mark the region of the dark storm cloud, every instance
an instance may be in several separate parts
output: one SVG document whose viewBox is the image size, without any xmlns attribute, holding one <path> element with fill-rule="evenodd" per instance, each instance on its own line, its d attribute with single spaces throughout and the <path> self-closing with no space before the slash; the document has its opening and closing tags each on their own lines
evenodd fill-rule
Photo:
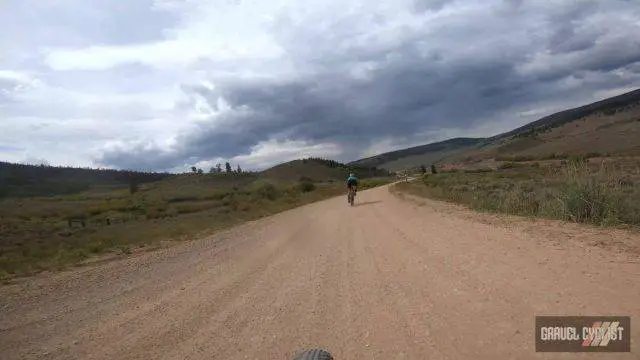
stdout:
<svg viewBox="0 0 640 360">
<path fill-rule="evenodd" d="M 635 62 L 637 63 L 631 64 L 624 68 L 633 73 L 640 74 L 640 62 Z"/>
<path fill-rule="evenodd" d="M 549 42 L 549 49 L 552 54 L 559 54 L 577 51 L 586 50 L 595 46 L 597 40 L 604 32 L 595 29 L 591 29 L 590 33 L 577 33 L 575 27 L 576 25 L 571 23 L 567 23 L 556 29 Z"/>
<path fill-rule="evenodd" d="M 153 146 L 147 146 L 150 144 L 136 144 L 135 146 L 124 148 L 116 148 L 106 152 L 100 158 L 99 163 L 109 166 L 113 166 L 123 169 L 167 171 L 177 166 L 184 165 L 188 163 L 194 163 L 197 161 L 190 161 L 183 151 L 165 151 Z"/>
<path fill-rule="evenodd" d="M 180 135 L 176 149 L 160 156 L 154 155 L 152 150 L 142 156 L 115 151 L 105 153 L 99 162 L 121 166 L 138 166 L 151 157 L 153 167 L 167 169 L 189 159 L 228 158 L 250 152 L 252 146 L 272 138 L 338 143 L 352 156 L 375 141 L 390 138 L 411 142 L 429 139 L 419 137 L 420 133 L 446 128 L 468 129 L 473 122 L 490 120 L 509 109 L 521 109 L 565 98 L 568 104 L 583 99 L 590 100 L 594 92 L 619 87 L 640 86 L 640 77 L 622 78 L 610 72 L 623 68 L 638 75 L 640 58 L 640 31 L 630 29 L 631 23 L 618 20 L 618 16 L 640 13 L 634 4 L 626 2 L 581 2 L 509 1 L 475 18 L 472 13 L 462 13 L 463 18 L 452 18 L 434 28 L 425 23 L 425 28 L 401 32 L 395 42 L 373 43 L 368 47 L 361 41 L 335 40 L 350 32 L 345 24 L 336 25 L 331 36 L 316 33 L 310 28 L 287 34 L 283 39 L 294 60 L 312 70 L 304 75 L 285 77 L 278 80 L 210 78 L 216 89 L 200 86 L 184 87 L 185 92 L 201 96 L 215 109 L 221 98 L 233 109 L 197 126 L 199 130 Z M 438 1 L 415 1 L 416 9 L 437 11 L 462 2 Z M 580 25 L 589 19 L 589 26 Z"/>
</svg>

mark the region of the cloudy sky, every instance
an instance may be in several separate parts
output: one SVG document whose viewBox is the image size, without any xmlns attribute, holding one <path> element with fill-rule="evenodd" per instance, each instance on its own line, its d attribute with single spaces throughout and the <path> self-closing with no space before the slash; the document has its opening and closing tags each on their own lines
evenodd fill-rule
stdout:
<svg viewBox="0 0 640 360">
<path fill-rule="evenodd" d="M 0 0 L 0 161 L 47 161 L 52 164 L 180 171 L 192 165 L 206 167 L 227 160 L 253 170 L 302 156 L 322 156 L 345 161 L 394 149 L 460 136 L 486 136 L 509 130 L 554 111 L 640 88 L 640 5 L 634 0 L 305 0 Z"/>
</svg>

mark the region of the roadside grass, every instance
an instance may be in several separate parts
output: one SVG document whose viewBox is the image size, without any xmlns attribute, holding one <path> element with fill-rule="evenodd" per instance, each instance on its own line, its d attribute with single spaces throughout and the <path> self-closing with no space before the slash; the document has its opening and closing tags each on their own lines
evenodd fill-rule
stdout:
<svg viewBox="0 0 640 360">
<path fill-rule="evenodd" d="M 481 171 L 458 171 L 424 175 L 418 182 L 397 185 L 397 189 L 418 195 L 465 205 L 474 210 L 556 219 L 602 226 L 640 226 L 640 171 L 638 167 L 618 166 L 614 163 L 589 163 L 587 159 L 582 157 L 572 157 L 561 164 L 548 166 L 515 164 L 500 167 L 496 170 L 488 169 Z"/>
<path fill-rule="evenodd" d="M 227 179 L 223 184 L 212 182 L 208 175 L 200 175 L 183 181 L 169 180 L 148 184 L 137 193 L 130 195 L 124 188 L 102 193 L 98 196 L 92 193 L 44 198 L 17 198 L 0 201 L 0 279 L 4 280 L 45 270 L 60 269 L 83 262 L 97 255 L 108 253 L 127 255 L 141 248 L 146 249 L 153 248 L 165 241 L 183 240 L 203 235 L 247 221 L 256 219 L 344 193 L 344 184 L 340 182 L 315 183 L 305 178 L 299 181 L 283 182 L 255 178 L 248 180 L 244 179 L 234 182 Z M 362 189 L 383 185 L 390 182 L 388 178 L 376 179 L 361 180 Z"/>
<path fill-rule="evenodd" d="M 363 179 L 359 180 L 358 189 L 359 191 L 377 187 L 385 185 L 395 181 L 395 179 L 389 178 L 373 178 L 369 179 Z"/>
</svg>

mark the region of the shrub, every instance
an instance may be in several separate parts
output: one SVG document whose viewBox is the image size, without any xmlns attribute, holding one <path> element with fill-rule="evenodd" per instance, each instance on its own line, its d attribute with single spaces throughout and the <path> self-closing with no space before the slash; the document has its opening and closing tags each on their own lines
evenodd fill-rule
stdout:
<svg viewBox="0 0 640 360">
<path fill-rule="evenodd" d="M 91 216 L 95 216 L 100 214 L 104 211 L 101 208 L 96 206 L 97 207 L 92 207 L 88 208 L 85 210 L 87 214 Z"/>
<path fill-rule="evenodd" d="M 558 153 L 554 153 L 547 156 L 546 159 L 567 159 L 569 156 L 567 154 L 560 152 Z"/>
<path fill-rule="evenodd" d="M 167 216 L 166 209 L 167 211 L 167 207 L 163 206 L 153 206 L 146 209 L 146 215 L 147 219 L 152 219 L 163 218 Z"/>
<path fill-rule="evenodd" d="M 304 181 L 299 183 L 299 187 L 300 191 L 304 193 L 313 191 L 316 188 L 314 183 L 313 183 L 309 181 Z"/>
<path fill-rule="evenodd" d="M 571 156 L 568 158 L 566 163 L 571 166 L 581 166 L 587 164 L 588 160 L 587 161 L 587 157 L 583 156 L 575 155 L 573 156 Z"/>
<path fill-rule="evenodd" d="M 501 169 L 508 169 L 516 167 L 514 162 L 504 162 L 506 163 L 502 163 L 496 168 Z"/>
<path fill-rule="evenodd" d="M 125 254 L 127 255 L 132 254 L 132 250 L 130 246 L 126 245 L 120 245 L 119 247 L 118 245 L 118 250 L 119 250 L 121 254 Z"/>
<path fill-rule="evenodd" d="M 465 169 L 464 172 L 467 173 L 484 173 L 493 172 L 493 169 L 489 168 L 479 168 L 475 169 Z"/>
<path fill-rule="evenodd" d="M 510 162 L 505 162 L 498 165 L 497 169 L 500 170 L 510 169 L 517 168 L 522 168 L 530 166 L 538 167 L 539 165 L 540 164 L 536 163 L 530 165 L 526 163 Z"/>
<path fill-rule="evenodd" d="M 619 180 L 612 176 L 608 176 L 603 168 L 596 174 L 591 173 L 585 165 L 586 159 L 580 158 L 569 160 L 569 166 L 565 174 L 567 180 L 562 193 L 563 203 L 564 201 L 565 218 L 577 222 L 585 222 L 601 225 L 618 223 L 621 215 L 624 211 L 623 201 L 620 190 L 621 186 Z"/>
<path fill-rule="evenodd" d="M 534 167 L 527 167 L 525 171 L 511 171 L 488 173 L 445 173 L 423 177 L 422 181 L 425 186 L 420 191 L 432 197 L 464 204 L 478 210 L 495 211 L 513 214 L 538 216 L 599 225 L 640 224 L 640 187 L 630 176 L 626 178 L 602 166 L 599 170 L 591 170 L 585 159 L 578 157 L 566 161 L 567 165 L 563 170 L 539 170 Z"/>
<path fill-rule="evenodd" d="M 168 204 L 169 203 L 176 203 L 193 201 L 199 200 L 197 196 L 177 196 L 167 199 Z"/>
<path fill-rule="evenodd" d="M 260 197 L 265 198 L 271 200 L 276 200 L 279 195 L 278 189 L 272 184 L 270 183 L 264 183 L 256 190 L 257 194 L 259 194 Z"/>
<path fill-rule="evenodd" d="M 206 202 L 202 202 L 186 203 L 178 204 L 173 207 L 177 212 L 179 214 L 185 214 L 206 211 L 219 206 L 219 202 L 215 201 L 210 201 Z"/>
<path fill-rule="evenodd" d="M 205 200 L 221 200 L 228 196 L 231 193 L 227 191 L 216 191 L 216 192 L 209 194 L 204 197 Z"/>
<path fill-rule="evenodd" d="M 514 156 L 514 161 L 519 162 L 525 161 L 529 161 L 534 160 L 534 158 L 533 156 L 523 155 L 518 155 Z"/>
</svg>

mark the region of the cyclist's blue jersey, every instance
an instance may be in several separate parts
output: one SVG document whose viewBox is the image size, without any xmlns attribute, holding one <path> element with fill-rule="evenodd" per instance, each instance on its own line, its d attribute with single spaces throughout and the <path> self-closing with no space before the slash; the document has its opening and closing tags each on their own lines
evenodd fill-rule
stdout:
<svg viewBox="0 0 640 360">
<path fill-rule="evenodd" d="M 347 185 L 349 186 L 353 185 L 357 185 L 357 183 L 358 179 L 356 177 L 352 176 L 349 176 L 347 180 Z"/>
</svg>

